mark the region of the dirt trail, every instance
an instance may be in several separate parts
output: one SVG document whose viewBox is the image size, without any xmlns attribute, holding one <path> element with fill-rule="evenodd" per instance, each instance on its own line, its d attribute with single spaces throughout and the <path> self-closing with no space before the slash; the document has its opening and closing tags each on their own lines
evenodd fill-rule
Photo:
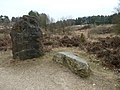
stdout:
<svg viewBox="0 0 120 90">
<path fill-rule="evenodd" d="M 106 73 L 104 74 L 100 74 L 100 72 L 97 72 L 93 74 L 90 78 L 84 79 L 81 78 L 74 74 L 68 69 L 67 68 L 55 63 L 51 60 L 52 56 L 53 55 L 47 54 L 43 57 L 42 58 L 29 60 L 23 61 L 13 61 L 11 56 L 11 52 L 7 52 L 7 53 L 0 55 L 0 90 L 116 90 L 115 88 L 115 84 L 113 80 L 113 76 Z"/>
</svg>

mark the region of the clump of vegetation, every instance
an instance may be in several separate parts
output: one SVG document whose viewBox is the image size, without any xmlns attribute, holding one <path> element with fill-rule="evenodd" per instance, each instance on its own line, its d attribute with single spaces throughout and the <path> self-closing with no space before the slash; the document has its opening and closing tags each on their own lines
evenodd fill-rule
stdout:
<svg viewBox="0 0 120 90">
<path fill-rule="evenodd" d="M 120 34 L 120 13 L 116 14 L 114 14 L 113 21 L 114 24 L 115 22 L 114 31 L 116 34 Z"/>
<path fill-rule="evenodd" d="M 81 37 L 80 35 L 74 36 L 70 36 L 66 35 L 62 36 L 56 35 L 57 36 L 51 35 L 44 35 L 44 42 L 43 42 L 45 46 L 52 46 L 53 48 L 56 47 L 78 47 L 82 44 L 86 42 L 86 38 L 85 38 L 84 34 L 81 34 Z"/>
<path fill-rule="evenodd" d="M 9 36 L 4 35 L 4 36 L 0 38 L 0 51 L 4 50 L 8 50 L 6 49 L 11 48 L 11 40 Z"/>
<path fill-rule="evenodd" d="M 85 43 L 86 40 L 84 35 L 85 34 L 81 33 L 80 40 L 81 43 Z"/>
<path fill-rule="evenodd" d="M 102 58 L 102 63 L 107 66 L 109 67 L 113 67 L 120 68 L 120 37 L 113 37 L 109 38 L 111 37 L 107 37 L 105 38 L 101 38 L 100 37 L 99 42 L 86 43 L 88 44 L 85 46 L 85 47 L 87 51 L 88 52 L 94 54 L 99 58 Z"/>
<path fill-rule="evenodd" d="M 96 27 L 91 30 L 90 29 L 90 34 L 105 34 L 112 33 L 113 30 L 111 26 L 108 27 L 104 26 L 99 26 L 97 27 Z"/>
<path fill-rule="evenodd" d="M 77 47 L 84 43 L 86 40 L 85 41 L 85 37 L 82 33 L 81 36 L 71 36 L 73 37 L 63 36 L 65 37 L 61 38 L 60 43 L 61 46 L 71 47 L 74 46 L 72 47 Z"/>
</svg>

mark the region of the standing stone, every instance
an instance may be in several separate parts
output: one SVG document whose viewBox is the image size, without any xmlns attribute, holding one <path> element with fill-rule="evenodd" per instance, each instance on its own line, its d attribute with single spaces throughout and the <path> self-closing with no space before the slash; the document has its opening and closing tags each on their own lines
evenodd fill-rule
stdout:
<svg viewBox="0 0 120 90">
<path fill-rule="evenodd" d="M 35 58 L 40 56 L 44 54 L 43 49 L 43 43 L 42 45 L 43 38 L 42 31 L 40 30 L 38 22 L 36 18 L 34 17 L 29 16 L 25 15 L 23 17 L 19 17 L 21 18 L 14 24 L 10 34 L 12 42 L 12 49 L 13 57 L 14 59 L 18 59 L 22 60 Z"/>
</svg>

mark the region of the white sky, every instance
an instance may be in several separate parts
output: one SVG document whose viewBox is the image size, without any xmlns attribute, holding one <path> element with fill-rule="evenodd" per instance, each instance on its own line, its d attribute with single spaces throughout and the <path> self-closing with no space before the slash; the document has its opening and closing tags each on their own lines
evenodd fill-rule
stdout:
<svg viewBox="0 0 120 90">
<path fill-rule="evenodd" d="M 99 15 L 109 15 L 113 14 L 114 9 L 118 4 L 119 0 L 0 0 L 0 15 L 6 15 L 10 17 L 11 18 L 13 16 L 18 17 L 16 16 L 21 16 L 25 14 L 29 14 L 27 13 L 31 10 L 36 11 L 40 13 L 45 13 L 49 15 L 51 17 L 55 18 L 57 20 L 61 18 L 62 17 L 70 17 L 74 18 L 86 16 Z"/>
</svg>

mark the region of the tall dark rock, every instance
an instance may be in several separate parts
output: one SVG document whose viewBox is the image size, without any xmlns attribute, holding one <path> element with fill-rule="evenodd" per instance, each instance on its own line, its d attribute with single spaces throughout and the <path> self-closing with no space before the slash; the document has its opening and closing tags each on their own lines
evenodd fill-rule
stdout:
<svg viewBox="0 0 120 90">
<path fill-rule="evenodd" d="M 22 17 L 20 17 L 20 18 L 14 25 L 12 29 L 10 34 L 12 42 L 12 48 L 13 58 L 15 59 L 19 58 L 18 59 L 22 60 L 35 58 L 43 55 L 44 54 L 43 50 L 43 46 L 42 41 L 43 43 L 43 37 L 42 32 L 39 26 L 37 19 L 34 17 L 29 16 L 25 15 Z"/>
</svg>

